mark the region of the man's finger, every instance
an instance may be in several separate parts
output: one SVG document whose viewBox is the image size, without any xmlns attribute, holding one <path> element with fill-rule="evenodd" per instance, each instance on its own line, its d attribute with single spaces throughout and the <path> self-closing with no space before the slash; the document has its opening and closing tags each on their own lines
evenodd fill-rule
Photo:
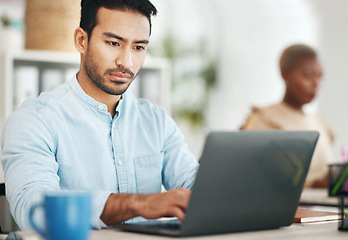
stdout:
<svg viewBox="0 0 348 240">
<path fill-rule="evenodd" d="M 173 216 L 171 217 L 176 217 L 181 221 L 185 218 L 185 214 L 183 210 L 181 208 L 177 207 L 171 207 L 173 208 L 169 209 L 168 215 Z"/>
</svg>

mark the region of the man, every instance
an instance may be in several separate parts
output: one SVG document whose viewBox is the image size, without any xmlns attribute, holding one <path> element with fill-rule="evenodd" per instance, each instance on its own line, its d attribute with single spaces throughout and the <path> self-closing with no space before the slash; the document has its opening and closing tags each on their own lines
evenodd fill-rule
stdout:
<svg viewBox="0 0 348 240">
<path fill-rule="evenodd" d="M 5 180 L 10 208 L 15 220 L 22 229 L 29 229 L 28 212 L 31 206 L 41 200 L 43 193 L 48 191 L 79 190 L 90 191 L 93 197 L 92 216 L 92 227 L 99 228 L 125 221 L 139 216 L 151 219 L 167 216 L 173 216 L 183 219 L 190 195 L 190 189 L 193 184 L 198 167 L 198 163 L 188 149 L 179 130 L 173 121 L 162 108 L 153 105 L 147 101 L 135 99 L 131 93 L 126 91 L 140 69 L 144 61 L 151 31 L 151 16 L 156 14 L 157 10 L 148 0 L 81 0 L 81 26 L 74 31 L 74 43 L 81 56 L 80 70 L 72 80 L 52 92 L 41 94 L 39 98 L 26 101 L 7 121 L 3 130 L 1 159 L 5 174 Z M 168 191 L 160 194 L 162 183 Z"/>
</svg>

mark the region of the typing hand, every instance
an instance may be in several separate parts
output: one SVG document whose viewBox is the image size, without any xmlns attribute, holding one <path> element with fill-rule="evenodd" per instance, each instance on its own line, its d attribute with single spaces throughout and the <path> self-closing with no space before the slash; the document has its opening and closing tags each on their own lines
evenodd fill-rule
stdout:
<svg viewBox="0 0 348 240">
<path fill-rule="evenodd" d="M 177 217 L 181 221 L 185 218 L 185 213 L 191 194 L 190 190 L 183 188 L 177 188 L 179 189 L 170 190 L 164 193 L 146 194 L 111 194 L 106 203 L 103 212 L 100 217 L 103 222 L 107 225 L 119 224 L 129 219 L 139 216 L 149 219 L 154 219 L 162 217 Z"/>
<path fill-rule="evenodd" d="M 185 216 L 185 212 L 191 195 L 191 191 L 187 189 L 183 188 L 171 190 L 163 193 L 139 195 L 139 200 L 138 204 L 136 208 L 137 215 L 144 217 L 148 219 L 154 219 L 162 217 L 176 217 L 182 221 Z"/>
</svg>

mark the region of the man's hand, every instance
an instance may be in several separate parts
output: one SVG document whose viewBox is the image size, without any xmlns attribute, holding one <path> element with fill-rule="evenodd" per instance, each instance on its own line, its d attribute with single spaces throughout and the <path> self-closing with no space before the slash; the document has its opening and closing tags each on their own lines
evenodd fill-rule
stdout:
<svg viewBox="0 0 348 240">
<path fill-rule="evenodd" d="M 169 216 L 170 217 L 176 217 L 180 220 L 183 220 L 185 216 L 185 209 L 186 209 L 191 195 L 191 191 L 184 188 L 179 188 L 163 193 L 143 195 L 138 195 L 138 203 L 136 207 L 136 215 L 144 217 L 148 219 L 156 219 L 156 218 Z"/>
<path fill-rule="evenodd" d="M 183 220 L 185 216 L 185 210 L 187 207 L 191 194 L 190 190 L 183 188 L 179 188 L 162 193 L 150 194 L 111 194 L 108 199 L 104 208 L 104 210 L 101 216 L 101 220 L 107 225 L 117 224 L 134 217 L 141 216 L 148 219 L 154 219 L 162 217 L 176 217 L 180 220 Z"/>
</svg>

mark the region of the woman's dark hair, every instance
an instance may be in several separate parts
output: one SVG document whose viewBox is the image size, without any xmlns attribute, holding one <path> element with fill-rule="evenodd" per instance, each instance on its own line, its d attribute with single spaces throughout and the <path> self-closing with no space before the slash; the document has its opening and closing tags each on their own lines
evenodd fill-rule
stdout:
<svg viewBox="0 0 348 240">
<path fill-rule="evenodd" d="M 117 9 L 125 11 L 137 12 L 147 17 L 149 21 L 150 25 L 150 34 L 152 25 L 151 22 L 151 16 L 157 15 L 157 10 L 153 4 L 148 0 L 81 0 L 81 12 L 80 27 L 86 31 L 89 39 L 90 39 L 93 29 L 97 24 L 98 19 L 97 18 L 97 14 L 98 10 L 102 7 L 109 9 Z"/>
<path fill-rule="evenodd" d="M 288 72 L 292 70 L 296 65 L 301 58 L 306 57 L 316 57 L 317 55 L 316 51 L 311 47 L 307 45 L 301 44 L 296 44 L 288 47 L 284 50 L 280 58 L 280 59 L 279 63 L 281 72 Z"/>
</svg>

